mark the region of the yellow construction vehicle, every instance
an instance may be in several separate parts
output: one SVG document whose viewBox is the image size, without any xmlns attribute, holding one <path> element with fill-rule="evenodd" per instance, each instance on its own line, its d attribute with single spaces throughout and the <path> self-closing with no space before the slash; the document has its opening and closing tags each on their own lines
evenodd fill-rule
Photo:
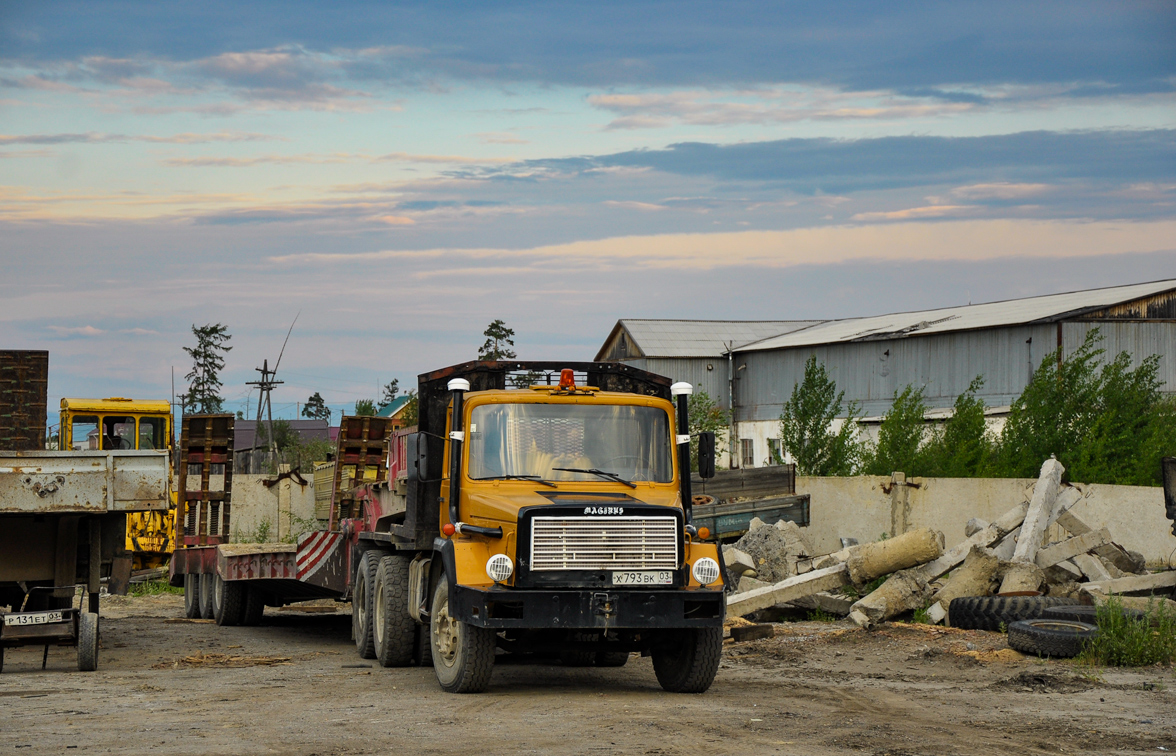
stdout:
<svg viewBox="0 0 1176 756">
<path fill-rule="evenodd" d="M 163 400 L 137 400 L 121 397 L 103 399 L 62 398 L 60 415 L 60 450 L 114 450 L 173 449 L 171 404 Z M 171 506 L 167 512 L 151 511 L 132 513 L 127 516 L 126 548 L 133 556 L 132 569 L 139 570 L 165 566 L 172 553 L 176 496 L 173 490 Z"/>
</svg>

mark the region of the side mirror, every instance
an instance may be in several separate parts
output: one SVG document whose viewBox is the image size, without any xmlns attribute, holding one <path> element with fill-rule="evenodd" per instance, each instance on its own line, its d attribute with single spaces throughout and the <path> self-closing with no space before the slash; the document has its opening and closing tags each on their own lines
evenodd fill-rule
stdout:
<svg viewBox="0 0 1176 756">
<path fill-rule="evenodd" d="M 700 478 L 709 479 L 715 477 L 715 469 L 716 447 L 715 434 L 712 432 L 703 432 L 699 434 L 698 445 L 698 465 Z"/>
<path fill-rule="evenodd" d="M 407 466 L 407 482 L 411 484 L 426 480 L 428 476 L 428 447 L 427 438 L 424 433 L 419 432 L 410 434 L 406 438 Z"/>
</svg>

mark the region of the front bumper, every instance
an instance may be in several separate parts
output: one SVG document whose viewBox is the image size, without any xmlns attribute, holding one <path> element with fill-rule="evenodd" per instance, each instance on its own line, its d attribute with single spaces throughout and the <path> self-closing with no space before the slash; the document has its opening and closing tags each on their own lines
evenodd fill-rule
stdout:
<svg viewBox="0 0 1176 756">
<path fill-rule="evenodd" d="M 451 588 L 450 610 L 455 618 L 475 626 L 497 629 L 651 629 L 721 627 L 725 613 L 725 602 L 722 590 L 700 589 L 647 590 L 637 589 L 541 590 L 496 588 L 486 589 L 457 585 Z"/>
</svg>

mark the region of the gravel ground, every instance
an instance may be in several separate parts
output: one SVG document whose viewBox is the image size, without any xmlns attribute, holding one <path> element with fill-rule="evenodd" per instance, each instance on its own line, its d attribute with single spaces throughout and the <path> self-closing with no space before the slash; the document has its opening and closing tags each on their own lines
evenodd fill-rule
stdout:
<svg viewBox="0 0 1176 756">
<path fill-rule="evenodd" d="M 8 649 L 0 686 L 0 753 L 50 752 L 207 754 L 276 753 L 311 754 L 421 753 L 684 754 L 870 754 L 893 756 L 961 754 L 1154 753 L 1176 750 L 1176 675 L 1171 668 L 1116 670 L 1025 657 L 1008 649 L 1001 634 L 895 624 L 867 633 L 841 621 L 777 624 L 775 638 L 728 645 L 715 685 L 705 695 L 672 695 L 660 691 L 648 659 L 633 658 L 620 669 L 564 668 L 555 663 L 499 664 L 486 694 L 457 696 L 441 693 L 430 668 L 384 669 L 355 655 L 346 608 L 330 604 L 268 612 L 261 628 L 220 628 L 209 622 L 183 620 L 180 596 L 105 597 L 99 671 L 78 673 L 73 648 L 52 648 L 44 672 L 39 648 Z"/>
</svg>

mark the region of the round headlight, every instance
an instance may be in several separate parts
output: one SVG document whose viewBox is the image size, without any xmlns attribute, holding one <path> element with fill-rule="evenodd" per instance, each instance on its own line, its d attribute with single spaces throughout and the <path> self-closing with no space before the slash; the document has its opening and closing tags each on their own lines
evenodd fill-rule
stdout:
<svg viewBox="0 0 1176 756">
<path fill-rule="evenodd" d="M 702 585 L 708 585 L 716 581 L 719 576 L 719 566 L 716 560 L 709 557 L 702 557 L 693 563 L 692 570 L 692 575 L 697 582 Z"/>
<path fill-rule="evenodd" d="M 514 567 L 512 560 L 505 554 L 496 554 L 491 556 L 486 565 L 486 570 L 487 574 L 496 584 L 505 581 L 512 575 Z"/>
</svg>

